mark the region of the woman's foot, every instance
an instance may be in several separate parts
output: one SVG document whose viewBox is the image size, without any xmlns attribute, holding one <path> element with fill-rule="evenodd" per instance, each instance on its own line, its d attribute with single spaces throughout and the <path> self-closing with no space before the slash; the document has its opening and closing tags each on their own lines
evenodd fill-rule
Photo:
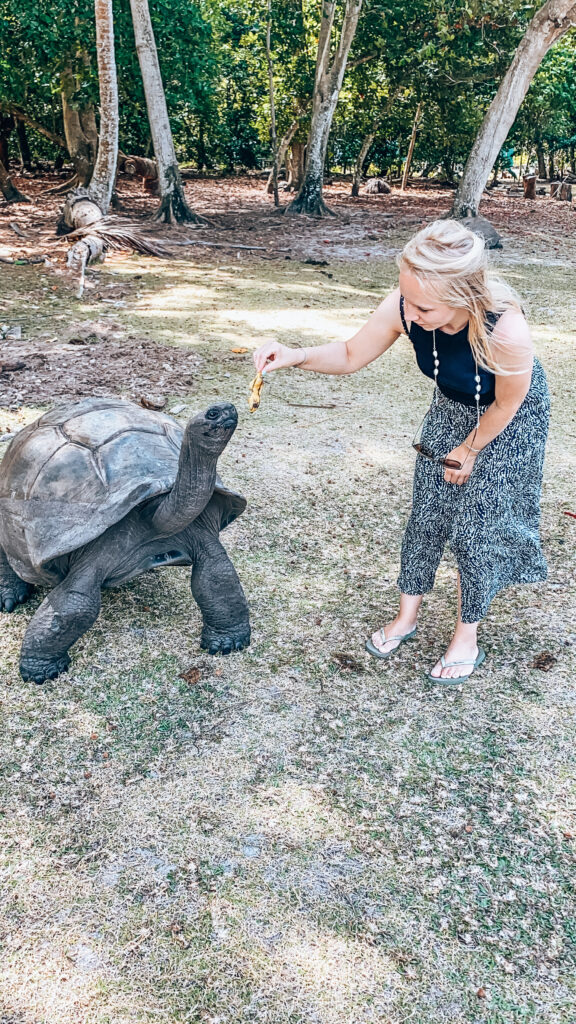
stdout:
<svg viewBox="0 0 576 1024">
<path fill-rule="evenodd" d="M 390 653 L 398 647 L 404 638 L 406 636 L 414 631 L 416 627 L 416 620 L 408 620 L 397 617 L 372 634 L 371 641 L 375 648 L 383 655 Z"/>
<path fill-rule="evenodd" d="M 476 636 L 472 638 L 453 638 L 444 655 L 445 668 L 440 660 L 436 663 L 430 672 L 430 676 L 434 678 L 455 680 L 467 678 L 474 670 L 479 651 Z M 459 662 L 455 665 L 450 665 L 451 662 Z"/>
</svg>

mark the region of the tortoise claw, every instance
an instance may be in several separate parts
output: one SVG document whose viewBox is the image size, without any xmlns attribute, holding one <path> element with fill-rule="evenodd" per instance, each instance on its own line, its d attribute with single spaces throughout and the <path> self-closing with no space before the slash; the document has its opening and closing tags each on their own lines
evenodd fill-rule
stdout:
<svg viewBox="0 0 576 1024">
<path fill-rule="evenodd" d="M 219 630 L 205 624 L 202 633 L 200 644 L 201 648 L 208 651 L 211 655 L 221 654 L 226 656 L 236 651 L 240 651 L 250 644 L 250 627 L 248 622 L 244 622 L 225 630 Z"/>
<path fill-rule="evenodd" d="M 20 672 L 23 680 L 33 682 L 38 685 L 40 685 L 47 681 L 52 680 L 67 670 L 70 664 L 70 658 L 67 654 L 55 660 L 44 660 L 34 657 L 22 657 L 20 665 Z"/>
<path fill-rule="evenodd" d="M 17 579 L 13 582 L 7 583 L 0 583 L 0 610 L 9 613 L 13 612 L 18 604 L 23 604 L 31 595 L 34 588 L 29 584 L 22 580 Z"/>
</svg>

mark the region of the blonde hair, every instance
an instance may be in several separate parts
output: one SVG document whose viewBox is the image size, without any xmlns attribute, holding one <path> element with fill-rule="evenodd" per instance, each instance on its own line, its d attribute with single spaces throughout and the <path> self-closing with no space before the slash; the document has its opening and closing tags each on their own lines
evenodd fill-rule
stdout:
<svg viewBox="0 0 576 1024">
<path fill-rule="evenodd" d="M 456 221 L 447 219 L 434 221 L 418 232 L 406 245 L 397 260 L 399 268 L 412 274 L 433 293 L 438 300 L 456 309 L 465 309 L 469 315 L 468 338 L 474 356 L 478 364 L 488 371 L 506 374 L 511 372 L 498 365 L 486 322 L 487 313 L 501 314 L 510 308 L 521 312 L 520 300 L 513 289 L 500 279 L 488 273 L 487 257 L 483 238 Z"/>
</svg>

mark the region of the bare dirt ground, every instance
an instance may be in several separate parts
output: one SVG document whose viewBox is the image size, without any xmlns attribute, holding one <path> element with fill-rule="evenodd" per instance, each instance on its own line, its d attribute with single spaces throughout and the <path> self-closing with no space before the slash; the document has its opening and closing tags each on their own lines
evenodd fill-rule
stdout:
<svg viewBox="0 0 576 1024">
<path fill-rule="evenodd" d="M 219 397 L 236 402 L 241 422 L 219 465 L 225 480 L 248 495 L 247 513 L 222 535 L 250 598 L 253 645 L 241 655 L 215 660 L 197 651 L 200 623 L 184 568 L 151 573 L 104 597 L 100 620 L 74 648 L 70 673 L 39 689 L 20 681 L 17 653 L 40 594 L 12 615 L 0 615 L 2 835 L 0 841 L 1 948 L 0 1017 L 1 1024 L 365 1024 L 557 1024 L 576 1021 L 574 863 L 576 794 L 573 755 L 576 718 L 574 600 L 575 463 L 574 358 L 576 299 L 574 212 L 570 205 L 495 196 L 483 211 L 504 234 L 505 247 L 493 262 L 523 297 L 554 400 L 543 497 L 543 539 L 550 570 L 546 584 L 509 590 L 495 600 L 481 632 L 488 660 L 470 684 L 440 691 L 423 678 L 448 639 L 455 610 L 454 566 L 449 554 L 425 603 L 417 640 L 380 664 L 364 653 L 364 638 L 394 610 L 400 540 L 409 509 L 413 434 L 430 400 L 430 384 L 417 373 L 407 341 L 401 338 L 386 357 L 351 378 L 328 378 L 293 370 L 267 382 L 260 411 L 250 417 L 246 403 L 252 351 L 267 336 L 306 346 L 350 336 L 395 282 L 394 257 L 416 227 L 450 207 L 447 191 L 349 200 L 341 184 L 326 190 L 339 219 L 295 223 L 275 214 L 259 183 L 237 181 L 188 184 L 192 204 L 219 226 L 176 235 L 227 245 L 181 247 L 187 258 L 163 261 L 118 254 L 88 273 L 86 296 L 78 302 L 64 264 L 67 243 L 50 237 L 58 202 L 40 197 L 34 206 L 0 207 L 0 256 L 11 260 L 47 252 L 49 264 L 0 264 L 0 295 L 1 361 L 26 365 L 0 374 L 0 435 L 12 433 L 56 400 L 93 393 L 160 396 L 180 420 Z M 130 186 L 121 197 L 131 216 L 142 218 L 154 205 Z"/>
</svg>

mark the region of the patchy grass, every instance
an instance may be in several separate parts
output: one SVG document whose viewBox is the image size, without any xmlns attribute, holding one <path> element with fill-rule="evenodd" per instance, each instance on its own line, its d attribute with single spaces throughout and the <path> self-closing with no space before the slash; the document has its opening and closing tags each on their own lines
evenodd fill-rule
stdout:
<svg viewBox="0 0 576 1024">
<path fill-rule="evenodd" d="M 92 291 L 78 304 L 63 284 L 36 310 L 24 305 L 42 269 L 11 269 L 4 297 L 4 318 L 21 322 L 31 340 L 43 333 L 48 310 L 63 328 L 75 319 L 112 318 L 124 336 L 150 338 L 198 354 L 201 372 L 182 416 L 219 396 L 237 402 L 241 423 L 221 462 L 222 476 L 249 496 L 248 511 L 224 536 L 250 599 L 255 639 L 244 654 L 216 660 L 198 652 L 200 621 L 184 568 L 151 573 L 114 592 L 106 592 L 97 625 L 75 646 L 70 674 L 38 690 L 21 682 L 17 670 L 19 644 L 38 598 L 1 622 L 0 653 L 2 680 L 2 970 L 0 1006 L 2 1024 L 238 1024 L 361 1024 L 556 1024 L 575 1020 L 574 793 L 573 747 L 575 719 L 574 520 L 561 513 L 574 510 L 574 271 L 507 260 L 506 249 L 497 262 L 525 298 L 555 401 L 543 499 L 543 534 L 551 571 L 547 583 L 508 591 L 495 600 L 481 633 L 489 659 L 470 685 L 440 692 L 422 678 L 448 639 L 455 610 L 454 566 L 448 557 L 425 606 L 417 640 L 380 665 L 364 654 L 364 639 L 395 608 L 399 545 L 409 506 L 413 460 L 409 442 L 430 398 L 430 384 L 418 375 L 405 339 L 378 363 L 349 379 L 286 372 L 266 382 L 259 414 L 246 413 L 251 355 L 233 354 L 232 346 L 256 347 L 266 335 L 305 345 L 347 337 L 396 279 L 393 262 L 316 267 L 279 262 L 197 266 L 115 258 L 96 274 L 100 294 L 121 282 L 126 304 L 107 311 Z M 38 415 L 29 396 L 25 408 L 2 411 L 0 422 L 8 430 Z M 542 651 L 557 658 L 547 673 L 531 666 Z M 200 670 L 196 684 L 180 677 L 191 666 Z"/>
</svg>

